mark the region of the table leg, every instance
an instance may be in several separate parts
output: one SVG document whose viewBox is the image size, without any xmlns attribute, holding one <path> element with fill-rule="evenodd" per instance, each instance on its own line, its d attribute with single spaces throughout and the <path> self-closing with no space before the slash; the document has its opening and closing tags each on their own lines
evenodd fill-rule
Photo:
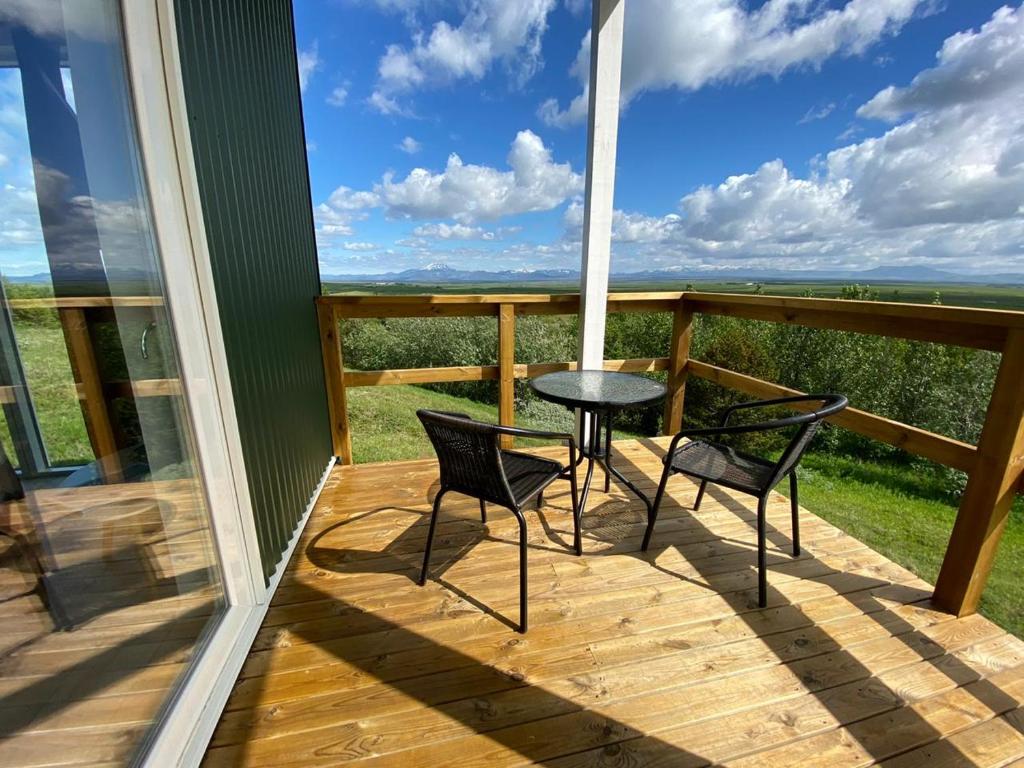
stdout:
<svg viewBox="0 0 1024 768">
<path fill-rule="evenodd" d="M 652 509 L 652 503 L 635 485 L 613 466 L 612 459 L 612 445 L 611 440 L 612 426 L 611 422 L 612 418 L 611 412 L 609 411 L 606 422 L 605 447 L 604 456 L 599 460 L 605 472 L 605 492 L 609 492 L 609 476 L 612 475 L 624 485 L 646 505 L 649 514 Z"/>
<path fill-rule="evenodd" d="M 581 518 L 587 506 L 587 498 L 590 494 L 590 484 L 594 478 L 594 463 L 597 459 L 597 448 L 594 442 L 600 437 L 597 433 L 598 425 L 597 413 L 584 411 L 580 421 L 580 431 L 583 435 L 583 422 L 585 418 L 590 425 L 590 442 L 584 447 L 581 439 L 581 452 L 587 456 L 587 474 L 583 482 L 583 489 L 580 495 L 580 512 Z"/>
<path fill-rule="evenodd" d="M 611 475 L 610 471 L 611 465 L 611 454 L 612 448 L 611 444 L 612 432 L 612 415 L 610 410 L 606 413 L 605 426 L 605 433 L 604 437 L 605 441 L 604 453 L 605 461 L 603 466 L 604 470 L 604 491 L 606 494 L 610 492 L 610 481 Z"/>
</svg>

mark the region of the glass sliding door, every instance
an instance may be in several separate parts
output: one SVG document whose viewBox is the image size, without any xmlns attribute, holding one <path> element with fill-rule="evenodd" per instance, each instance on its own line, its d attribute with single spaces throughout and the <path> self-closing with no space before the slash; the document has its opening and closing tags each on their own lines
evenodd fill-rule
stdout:
<svg viewBox="0 0 1024 768">
<path fill-rule="evenodd" d="M 208 500 L 180 377 L 180 348 L 172 327 L 175 309 L 168 297 L 164 260 L 183 256 L 159 252 L 128 75 L 120 6 L 113 0 L 37 0 L 0 7 L 0 405 L 0 622 L 0 765 L 130 764 L 137 758 L 228 607 Z"/>
</svg>

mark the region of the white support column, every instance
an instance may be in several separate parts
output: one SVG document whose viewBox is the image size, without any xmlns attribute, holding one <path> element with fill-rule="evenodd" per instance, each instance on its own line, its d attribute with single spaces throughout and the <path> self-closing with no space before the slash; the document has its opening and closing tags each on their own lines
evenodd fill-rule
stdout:
<svg viewBox="0 0 1024 768">
<path fill-rule="evenodd" d="M 580 326 L 578 349 L 579 366 L 583 369 L 602 369 L 607 302 L 618 124 L 624 12 L 626 0 L 593 0 L 589 97 L 587 165 L 582 248 Z"/>
</svg>

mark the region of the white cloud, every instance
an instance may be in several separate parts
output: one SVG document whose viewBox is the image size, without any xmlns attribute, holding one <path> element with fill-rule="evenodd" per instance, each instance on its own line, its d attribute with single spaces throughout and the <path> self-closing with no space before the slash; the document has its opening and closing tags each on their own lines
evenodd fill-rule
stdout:
<svg viewBox="0 0 1024 768">
<path fill-rule="evenodd" d="M 375 207 L 379 204 L 379 197 L 375 192 L 361 191 L 356 191 L 346 186 L 339 186 L 332 193 L 328 199 L 327 204 L 334 209 L 346 211 L 357 211 Z"/>
<path fill-rule="evenodd" d="M 798 124 L 805 124 L 826 118 L 834 112 L 837 106 L 835 102 L 830 102 L 823 105 L 809 108 L 802 118 L 798 122 Z"/>
<path fill-rule="evenodd" d="M 509 170 L 504 172 L 488 166 L 465 164 L 457 154 L 450 155 L 444 171 L 437 173 L 418 167 L 398 182 L 390 173 L 374 189 L 391 216 L 427 219 L 452 219 L 465 224 L 533 211 L 550 210 L 581 190 L 583 181 L 582 176 L 574 172 L 568 163 L 555 163 L 540 138 L 529 130 L 519 131 L 512 144 L 508 157 Z"/>
<path fill-rule="evenodd" d="M 1024 76 L 1024 13 L 1004 6 L 978 31 L 961 32 L 947 39 L 937 55 L 937 67 L 920 72 L 908 86 L 901 88 L 891 86 L 883 90 L 857 111 L 860 116 L 893 121 L 908 113 L 991 101 L 1004 97 L 1021 97 L 1021 80 Z"/>
<path fill-rule="evenodd" d="M 840 229 L 846 228 L 854 214 L 848 196 L 851 184 L 846 179 L 801 179 L 793 177 L 779 159 L 763 164 L 755 173 L 732 176 L 716 187 L 705 186 L 686 196 L 680 202 L 687 236 L 714 243 L 745 243 L 764 242 L 797 244 L 821 239 Z"/>
<path fill-rule="evenodd" d="M 547 25 L 547 18 L 557 0 L 470 0 L 463 20 L 456 27 L 444 20 L 436 22 L 430 30 L 417 29 L 409 46 L 390 44 L 378 63 L 378 82 L 369 104 L 385 114 L 399 114 L 404 108 L 399 105 L 396 97 L 426 85 L 441 85 L 464 79 L 473 81 L 481 79 L 496 62 L 503 63 L 519 85 L 526 83 L 541 66 L 541 40 Z"/>
<path fill-rule="evenodd" d="M 332 192 L 327 201 L 314 207 L 314 223 L 318 245 L 326 246 L 335 244 L 339 238 L 352 236 L 354 232 L 352 224 L 357 221 L 365 220 L 368 216 L 367 210 L 379 205 L 379 197 L 373 192 L 355 191 L 345 186 L 340 186 Z"/>
<path fill-rule="evenodd" d="M 318 41 L 314 40 L 308 48 L 298 51 L 297 59 L 300 90 L 305 91 L 314 72 L 320 68 L 321 64 L 318 51 Z"/>
<path fill-rule="evenodd" d="M 346 103 L 349 92 L 347 85 L 343 84 L 335 87 L 325 100 L 330 106 L 341 107 Z"/>
<path fill-rule="evenodd" d="M 704 185 L 680 199 L 679 214 L 657 217 L 616 210 L 612 223 L 617 269 L 712 265 L 805 269 L 926 263 L 932 266 L 983 273 L 987 271 L 1024 272 L 1024 78 L 1003 78 L 999 73 L 1024 45 L 1024 8 L 1013 11 L 1003 9 L 978 30 L 955 35 L 942 47 L 937 66 L 918 75 L 909 86 L 885 88 L 860 110 L 861 114 L 888 118 L 902 114 L 907 117 L 880 136 L 852 143 L 815 160 L 807 178 L 794 175 L 779 159 L 766 162 L 753 172 L 731 176 L 717 185 Z M 565 212 L 566 239 L 578 241 L 583 212 L 576 203 Z"/>
<path fill-rule="evenodd" d="M 474 227 L 458 223 L 450 225 L 444 222 L 439 223 L 431 223 L 418 226 L 412 231 L 412 235 L 422 238 L 427 238 L 447 240 L 478 240 L 491 241 L 495 239 L 497 235 L 494 231 L 485 230 L 480 227 Z"/>
<path fill-rule="evenodd" d="M 670 214 L 660 217 L 634 212 L 615 210 L 613 214 L 612 229 L 612 241 L 622 243 L 659 243 L 669 241 L 680 232 L 681 217 L 677 214 Z M 571 241 L 577 241 L 581 239 L 584 215 L 583 203 L 579 200 L 575 200 L 567 208 L 563 217 L 567 238 Z"/>
<path fill-rule="evenodd" d="M 777 77 L 793 68 L 818 66 L 834 55 L 858 55 L 885 36 L 894 34 L 918 12 L 929 7 L 929 0 L 850 0 L 841 9 L 809 0 L 768 0 L 761 7 L 749 10 L 741 0 L 646 0 L 626 5 L 621 92 L 624 105 L 644 91 L 671 89 L 693 91 L 712 83 L 743 80 L 765 75 Z M 580 121 L 586 114 L 586 90 L 590 44 L 589 35 L 584 38 L 571 72 L 581 84 L 581 94 L 563 111 L 553 99 L 542 104 L 538 115 L 550 125 L 563 126 Z"/>
<path fill-rule="evenodd" d="M 399 104 L 397 100 L 389 96 L 378 90 L 374 90 L 367 99 L 366 102 L 370 107 L 381 114 L 391 116 L 412 116 L 412 112 Z"/>
<path fill-rule="evenodd" d="M 341 246 L 343 250 L 357 252 L 362 252 L 375 250 L 379 247 L 376 244 L 367 242 L 352 242 L 344 242 Z"/>
<path fill-rule="evenodd" d="M 410 136 L 406 136 L 397 146 L 398 149 L 410 155 L 418 153 L 422 147 L 421 143 Z"/>
<path fill-rule="evenodd" d="M 98 13 L 81 4 L 72 4 L 63 8 L 61 3 L 36 0 L 6 0 L 0 7 L 0 22 L 12 26 L 23 26 L 37 35 L 62 39 L 69 35 L 80 37 L 95 41 L 108 41 L 116 39 L 118 32 L 117 27 L 108 14 Z"/>
</svg>

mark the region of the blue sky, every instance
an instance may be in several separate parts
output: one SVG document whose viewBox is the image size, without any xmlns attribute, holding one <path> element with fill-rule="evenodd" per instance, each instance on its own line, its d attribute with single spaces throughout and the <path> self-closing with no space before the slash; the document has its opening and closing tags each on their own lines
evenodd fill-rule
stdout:
<svg viewBox="0 0 1024 768">
<path fill-rule="evenodd" d="M 968 272 L 1024 271 L 1024 164 L 1014 159 L 1023 151 L 1024 87 L 1005 74 L 1024 63 L 1024 10 L 984 0 L 767 0 L 627 0 L 622 112 L 618 154 L 613 269 L 868 268 L 879 265 L 922 264 Z M 466 0 L 302 0 L 295 3 L 297 45 L 303 65 L 303 101 L 322 270 L 325 274 L 386 272 L 441 262 L 466 269 L 577 268 L 586 138 L 585 112 L 569 105 L 583 104 L 590 11 L 587 2 Z M 979 82 L 992 85 L 984 101 L 973 94 Z"/>
<path fill-rule="evenodd" d="M 883 265 L 924 265 L 975 274 L 1024 270 L 1024 8 L 985 0 L 626 0 L 623 83 L 612 252 L 614 273 L 669 269 L 688 274 L 758 269 L 867 269 Z M 295 0 L 296 34 L 318 247 L 323 274 L 375 274 L 442 263 L 466 270 L 579 269 L 585 157 L 590 8 L 586 0 Z M 19 74 L 0 70 L 0 269 L 8 276 L 47 271 Z M 110 227 L 135 232 L 131 211 L 138 201 L 108 199 Z M 63 85 L 73 103 L 70 78 Z"/>
</svg>

